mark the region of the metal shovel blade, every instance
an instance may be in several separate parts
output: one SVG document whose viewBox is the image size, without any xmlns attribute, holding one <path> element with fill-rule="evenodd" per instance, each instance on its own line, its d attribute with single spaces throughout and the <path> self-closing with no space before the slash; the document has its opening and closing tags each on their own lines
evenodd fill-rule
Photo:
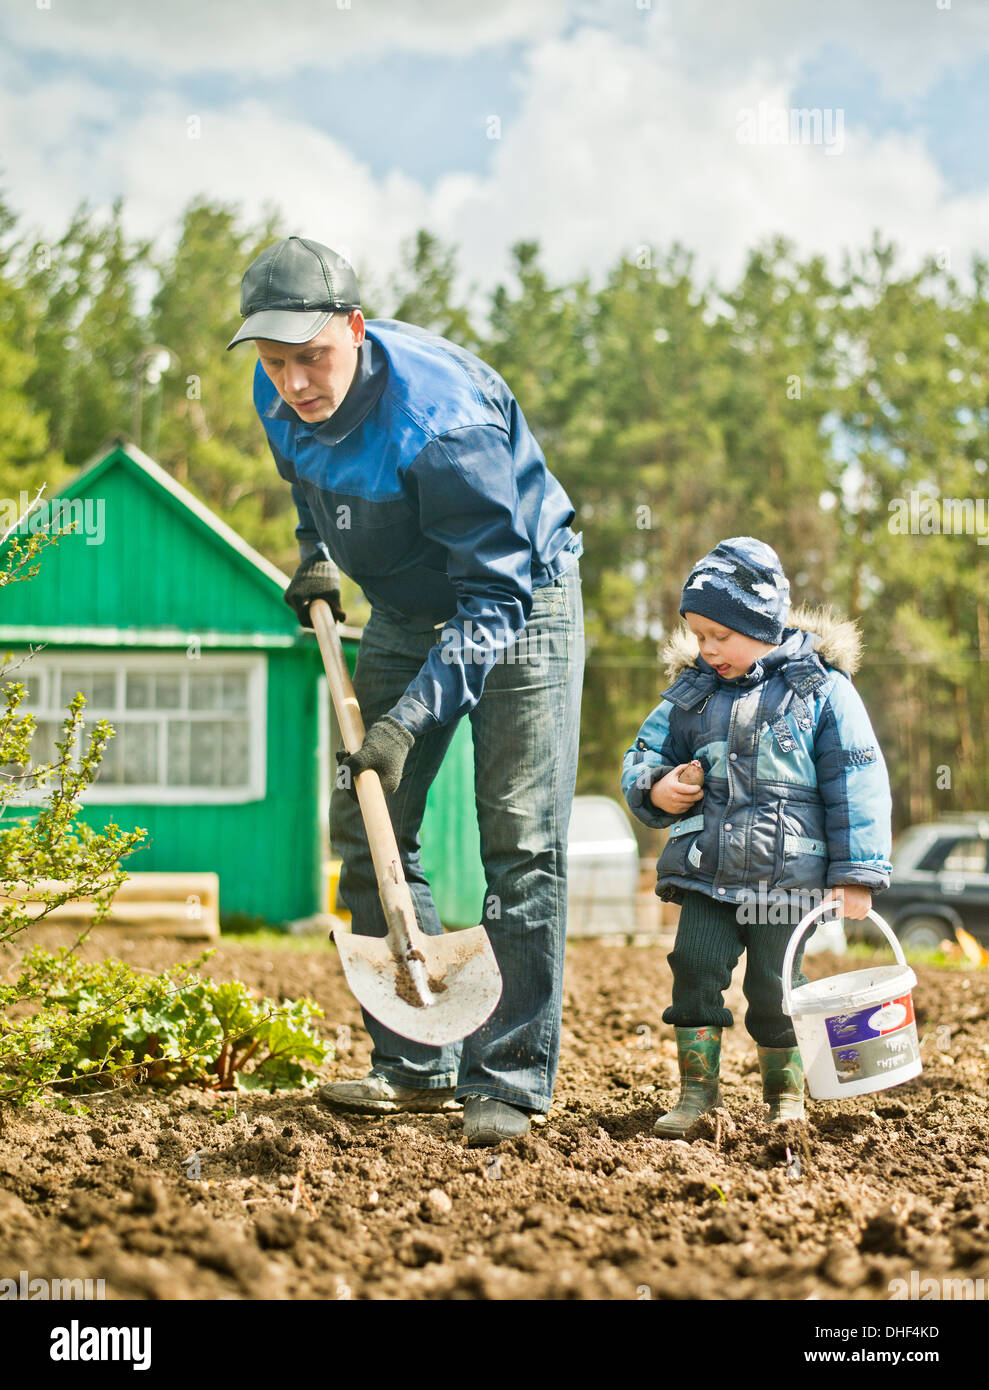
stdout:
<svg viewBox="0 0 989 1390">
<path fill-rule="evenodd" d="M 358 773 L 354 781 L 388 933 L 383 939 L 338 932 L 333 934 L 348 985 L 365 1010 L 394 1032 L 411 1040 L 436 1045 L 457 1041 L 475 1031 L 492 1014 L 502 993 L 502 977 L 486 931 L 480 927 L 441 936 L 427 936 L 419 928 L 411 892 L 405 876 L 385 796 L 376 770 L 369 768 Z M 346 749 L 352 754 L 361 748 L 366 732 L 331 610 L 326 601 L 316 598 L 309 608 Z"/>
<path fill-rule="evenodd" d="M 461 1040 L 479 1028 L 493 1013 L 502 992 L 502 976 L 485 929 L 478 927 L 437 936 L 416 935 L 415 951 L 423 960 L 409 963 L 392 953 L 388 939 L 355 935 L 341 930 L 333 934 L 348 985 L 359 1002 L 375 1018 L 398 1035 L 426 1044 L 440 1045 Z"/>
</svg>

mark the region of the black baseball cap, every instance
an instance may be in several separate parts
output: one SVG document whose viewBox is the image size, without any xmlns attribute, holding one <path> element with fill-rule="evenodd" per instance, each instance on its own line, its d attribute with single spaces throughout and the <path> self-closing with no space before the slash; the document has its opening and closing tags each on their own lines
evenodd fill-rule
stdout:
<svg viewBox="0 0 989 1390">
<path fill-rule="evenodd" d="M 282 240 L 265 249 L 249 266 L 242 279 L 240 312 L 245 318 L 244 324 L 228 345 L 228 350 L 241 341 L 259 338 L 294 344 L 308 342 L 320 332 L 334 313 L 360 308 L 359 289 L 355 273 L 347 261 L 328 247 L 309 239 L 293 236 Z"/>
</svg>

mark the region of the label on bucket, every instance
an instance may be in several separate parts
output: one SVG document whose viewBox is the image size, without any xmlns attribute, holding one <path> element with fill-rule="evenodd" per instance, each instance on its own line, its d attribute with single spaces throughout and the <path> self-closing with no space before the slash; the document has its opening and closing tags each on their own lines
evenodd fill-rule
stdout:
<svg viewBox="0 0 989 1390">
<path fill-rule="evenodd" d="M 883 1036 L 869 1038 L 855 1044 L 832 1048 L 832 1057 L 839 1084 L 849 1084 L 886 1075 L 919 1060 L 919 1047 L 915 1023 L 911 1023 Z"/>
<path fill-rule="evenodd" d="M 885 1036 L 916 1022 L 910 992 L 904 995 L 883 1003 L 878 1007 L 873 1004 L 860 1011 L 836 1014 L 826 1018 L 827 1033 L 833 1049 L 853 1043 L 864 1042 Z"/>
</svg>

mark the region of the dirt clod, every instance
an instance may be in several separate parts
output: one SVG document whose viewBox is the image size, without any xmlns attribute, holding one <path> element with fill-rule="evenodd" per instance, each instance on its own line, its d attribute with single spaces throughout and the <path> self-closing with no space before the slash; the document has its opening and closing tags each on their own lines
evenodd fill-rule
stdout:
<svg viewBox="0 0 989 1390">
<path fill-rule="evenodd" d="M 427 1195 L 423 1204 L 424 1209 L 423 1213 L 426 1218 L 431 1220 L 447 1216 L 453 1211 L 453 1202 L 447 1193 L 440 1189 L 433 1188 Z"/>
</svg>

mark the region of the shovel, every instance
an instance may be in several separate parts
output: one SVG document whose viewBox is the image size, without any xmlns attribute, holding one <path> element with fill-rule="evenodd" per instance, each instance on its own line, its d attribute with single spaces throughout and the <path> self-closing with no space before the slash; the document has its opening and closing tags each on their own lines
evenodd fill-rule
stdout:
<svg viewBox="0 0 989 1390">
<path fill-rule="evenodd" d="M 349 987 L 364 1009 L 395 1033 L 421 1043 L 439 1045 L 463 1039 L 482 1025 L 494 1010 L 502 993 L 502 978 L 488 935 L 482 926 L 439 936 L 428 936 L 419 928 L 379 776 L 369 769 L 357 775 L 354 783 L 378 881 L 379 895 L 388 930 L 384 938 L 361 936 L 337 929 L 331 935 L 337 947 Z M 309 607 L 346 751 L 355 753 L 363 742 L 365 729 L 331 610 L 326 602 L 316 598 Z"/>
</svg>

